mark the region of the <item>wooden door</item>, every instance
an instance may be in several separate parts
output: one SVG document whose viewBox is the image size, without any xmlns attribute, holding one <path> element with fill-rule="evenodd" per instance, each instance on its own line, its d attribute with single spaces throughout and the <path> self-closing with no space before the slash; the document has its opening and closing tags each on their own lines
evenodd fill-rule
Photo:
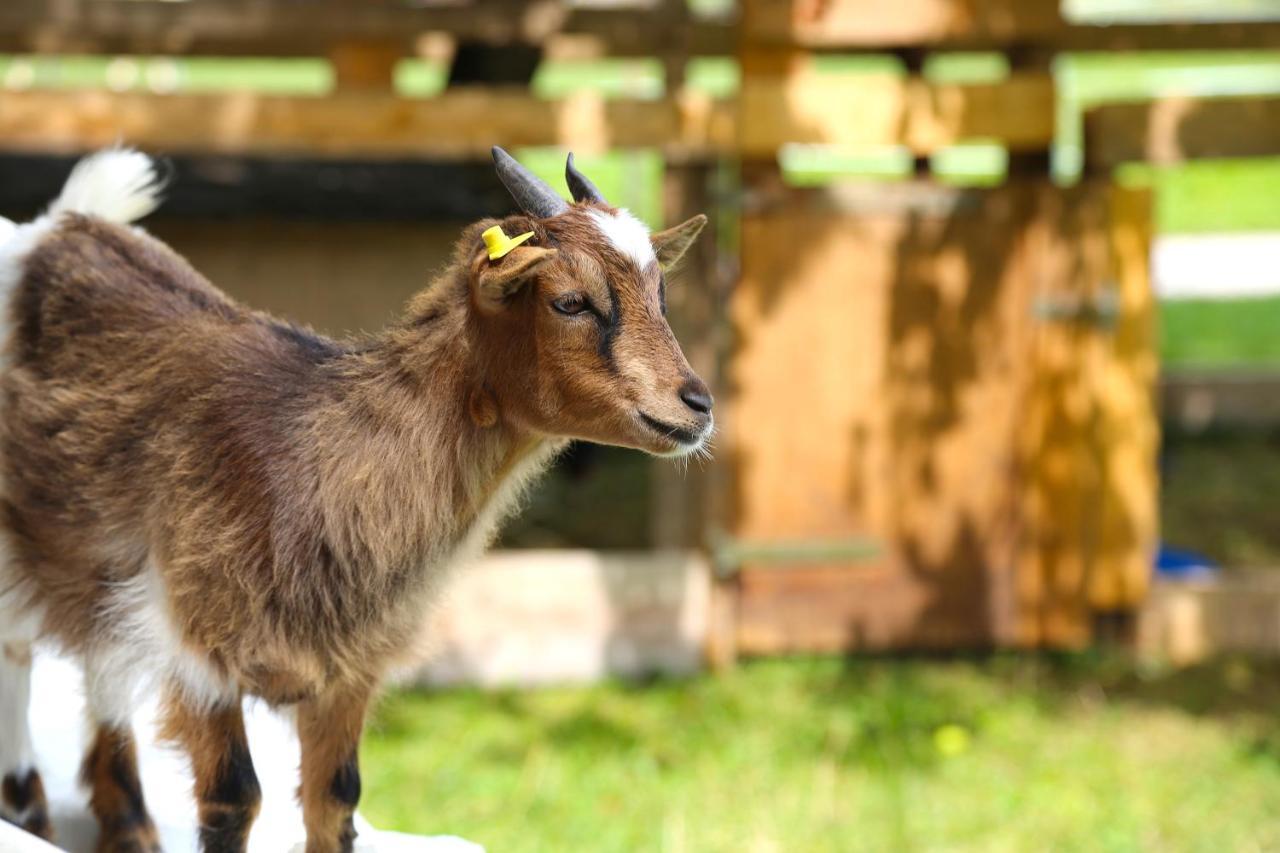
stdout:
<svg viewBox="0 0 1280 853">
<path fill-rule="evenodd" d="M 1113 355 L 1122 339 L 1131 362 L 1149 357 L 1150 337 L 1137 321 L 1104 319 L 1117 288 L 1146 294 L 1145 258 L 1134 234 L 1122 250 L 1110 244 L 1111 192 L 1095 186 L 1066 191 L 1038 182 L 1015 182 L 994 190 L 956 190 L 920 183 L 778 193 L 742 218 L 742 278 L 731 302 L 735 344 L 730 366 L 728 545 L 737 585 L 737 642 L 747 654 L 805 650 L 977 647 L 1079 642 L 1091 607 L 1132 603 L 1153 533 L 1147 513 L 1154 500 L 1148 445 L 1116 456 L 1120 421 L 1137 422 L 1142 435 L 1154 437 L 1148 370 L 1114 369 Z M 1116 275 L 1118 251 L 1134 270 L 1125 280 Z M 1122 502 L 1101 498 L 1113 485 L 1125 493 Z M 1142 309 L 1122 299 L 1121 314 Z"/>
</svg>

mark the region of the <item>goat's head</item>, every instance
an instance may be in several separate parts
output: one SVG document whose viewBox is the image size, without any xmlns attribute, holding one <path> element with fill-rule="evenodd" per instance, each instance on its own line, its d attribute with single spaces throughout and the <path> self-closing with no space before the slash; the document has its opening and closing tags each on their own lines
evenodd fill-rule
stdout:
<svg viewBox="0 0 1280 853">
<path fill-rule="evenodd" d="M 653 235 L 629 212 L 611 207 L 591 181 L 576 170 L 569 154 L 565 177 L 576 203 L 570 204 L 499 148 L 493 150 L 497 173 L 522 212 L 499 222 L 482 222 L 464 239 L 476 341 L 489 396 L 505 418 L 536 433 L 628 446 L 663 455 L 682 455 L 702 449 L 713 431 L 712 399 L 705 383 L 692 371 L 666 320 L 665 273 L 680 259 L 707 222 L 703 215 Z M 479 234 L 496 223 L 510 236 L 532 231 L 533 238 L 492 261 Z M 483 398 L 472 417 L 492 417 Z"/>
</svg>

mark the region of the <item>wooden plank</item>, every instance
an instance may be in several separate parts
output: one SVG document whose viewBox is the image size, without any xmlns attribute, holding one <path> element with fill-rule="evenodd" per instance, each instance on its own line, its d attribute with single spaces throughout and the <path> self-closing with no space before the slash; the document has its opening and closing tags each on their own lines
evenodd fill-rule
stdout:
<svg viewBox="0 0 1280 853">
<path fill-rule="evenodd" d="M 745 76 L 740 97 L 740 143 L 745 157 L 770 157 L 780 146 L 789 142 L 867 147 L 904 145 L 917 154 L 927 154 L 953 143 L 976 139 L 998 140 L 1014 150 L 1039 150 L 1052 144 L 1055 125 L 1055 88 L 1048 74 L 1017 74 L 1000 83 L 960 85 L 936 84 L 919 78 L 815 73 L 803 68 L 789 74 Z"/>
<path fill-rule="evenodd" d="M 1280 96 L 1193 98 L 1166 98 L 1151 102 L 1101 106 L 1088 111 L 1085 116 L 1087 165 L 1091 171 L 1105 172 L 1122 163 L 1140 161 L 1166 165 L 1196 158 L 1259 157 L 1280 155 Z"/>
<path fill-rule="evenodd" d="M 1230 654 L 1241 654 L 1274 658 L 1280 654 L 1280 584 L 1273 570 L 1244 570 L 1235 568 L 1219 576 L 1177 581 L 1157 578 L 1139 614 L 1136 636 L 1138 654 L 1157 662 L 1185 666 Z"/>
<path fill-rule="evenodd" d="M 738 591 L 736 582 L 732 580 L 719 580 L 713 579 L 711 583 L 706 650 L 706 659 L 712 670 L 723 670 L 734 666 L 738 659 L 737 630 L 738 615 L 737 611 Z"/>
<path fill-rule="evenodd" d="M 1280 375 L 1266 367 L 1182 368 L 1165 370 L 1160 380 L 1161 420 L 1179 432 L 1196 433 L 1204 431 L 1244 431 L 1280 433 Z"/>
<path fill-rule="evenodd" d="M 1157 545 L 1157 483 L 1158 417 L 1156 409 L 1157 356 L 1154 297 L 1150 277 L 1151 206 L 1148 192 L 1115 188 L 1108 180 L 1093 180 L 1075 188 L 1046 195 L 1043 223 L 1028 235 L 1042 259 L 1034 308 L 1038 321 L 1035 344 L 1029 353 L 1034 375 L 1019 436 L 1024 489 L 1019 564 L 1021 612 L 1035 618 L 1022 629 L 1048 646 L 1078 646 L 1089 640 L 1095 615 L 1134 611 L 1144 599 Z"/>
<path fill-rule="evenodd" d="M 393 0 L 307 0 L 200 0 L 196 2 L 163 2 L 152 0 L 7 0 L 0 4 L 0 50 L 9 52 L 325 56 L 334 45 L 353 40 L 395 41 L 405 55 L 411 55 L 421 34 L 444 31 L 461 40 L 489 43 L 542 42 L 558 34 L 594 36 L 614 56 L 646 56 L 661 53 L 672 45 L 666 31 L 653 25 L 662 15 L 645 2 L 609 9 L 566 5 L 506 2 L 410 4 Z M 727 54 L 733 51 L 734 31 L 723 22 L 693 20 L 684 27 L 679 40 L 681 48 L 695 54 Z"/>
<path fill-rule="evenodd" d="M 585 152 L 621 147 L 653 146 L 675 153 L 707 153 L 731 150 L 734 118 L 728 105 L 693 96 L 667 101 L 607 100 L 590 94 L 549 102 L 521 93 L 456 91 L 425 101 L 372 93 L 340 92 L 325 98 L 259 96 L 251 93 L 164 96 L 139 93 L 31 91 L 5 93 L 0 100 L 0 151 L 76 152 L 123 141 L 156 151 L 196 153 L 287 153 L 311 156 L 485 158 L 495 141 L 510 146 L 563 145 Z"/>
<path fill-rule="evenodd" d="M 558 35 L 594 36 L 612 56 L 661 56 L 674 44 L 668 28 L 654 25 L 663 12 L 644 2 L 617 7 L 497 2 L 418 5 L 384 0 L 291 2 L 287 0 L 203 0 L 181 3 L 144 0 L 7 0 L 0 7 L 0 49 L 7 52 L 325 56 L 334 44 L 353 39 L 395 40 L 409 56 L 423 32 L 447 32 L 462 40 L 500 44 L 521 41 L 543 42 Z M 1064 50 L 1269 48 L 1280 42 L 1280 24 L 1273 22 L 1122 24 L 1107 26 L 1072 25 L 1060 18 L 1057 0 L 900 0 L 888 10 L 882 0 L 830 0 L 820 3 L 791 0 L 751 0 L 744 4 L 742 33 L 755 44 L 823 49 L 889 49 L 910 46 L 956 49 L 993 49 L 1015 44 L 1036 44 Z M 733 54 L 738 32 L 731 20 L 694 18 L 684 23 L 674 43 L 691 55 Z"/>
<path fill-rule="evenodd" d="M 716 399 L 722 398 L 718 359 L 723 315 L 723 289 L 717 273 L 717 209 L 710 192 L 714 166 L 706 162 L 688 164 L 669 161 L 666 165 L 663 184 L 665 226 L 673 226 L 701 213 L 711 220 L 668 279 L 666 295 L 668 320 L 692 368 L 708 385 Z M 697 548 L 707 541 L 708 520 L 716 467 L 702 465 L 676 466 L 663 459 L 653 459 L 650 476 L 651 526 L 650 544 L 659 548 Z"/>
<path fill-rule="evenodd" d="M 883 186 L 855 207 L 826 201 L 826 193 L 788 194 L 743 215 L 743 276 L 731 299 L 735 346 L 730 363 L 726 460 L 733 471 L 732 534 L 754 542 L 865 538 L 884 542 L 884 556 L 867 562 L 742 567 L 738 643 L 745 654 L 806 650 L 981 647 L 1017 641 L 1013 574 L 1017 517 L 1016 432 L 1021 422 L 1031 331 L 1029 300 L 1037 269 L 1023 234 L 1037 213 L 1038 194 L 1020 183 L 991 191 L 959 191 L 920 183 Z"/>
<path fill-rule="evenodd" d="M 422 32 L 449 32 L 461 39 L 501 44 L 520 40 L 541 42 L 557 34 L 594 35 L 613 56 L 659 55 L 672 45 L 670 32 L 653 24 L 662 11 L 642 2 L 617 8 L 497 2 L 418 5 L 384 0 L 291 2 L 287 0 L 206 0 L 184 3 L 145 0 L 8 0 L 0 6 L 0 51 L 168 54 L 324 56 L 334 44 L 351 39 L 396 39 L 408 56 Z M 1031 43 L 1071 50 L 1265 48 L 1280 43 L 1280 25 L 1274 22 L 1178 23 L 1174 24 L 1091 26 L 1069 24 L 1058 14 L 1058 0 L 900 0 L 888 10 L 882 0 L 829 0 L 819 3 L 790 0 L 751 0 L 744 4 L 744 35 L 754 43 L 825 49 L 889 49 L 906 46 L 976 49 Z M 683 26 L 678 40 L 681 50 L 696 55 L 733 54 L 737 33 L 731 21 L 692 19 Z"/>
<path fill-rule="evenodd" d="M 747 570 L 742 576 L 738 607 L 737 652 L 745 656 L 786 654 L 902 651 L 981 650 L 1011 643 L 991 628 L 986 588 L 968 586 L 974 577 L 964 572 L 940 573 L 935 584 L 927 584 L 891 565 L 878 564 L 865 566 L 798 567 L 784 571 Z"/>
<path fill-rule="evenodd" d="M 743 276 L 730 305 L 737 346 L 731 358 L 728 457 L 734 476 L 731 532 L 752 542 L 868 538 L 884 543 L 884 556 L 863 561 L 743 566 L 739 579 L 739 649 L 746 654 L 807 650 L 979 647 L 993 645 L 1072 647 L 1089 641 L 1094 613 L 1130 610 L 1141 600 L 1155 539 L 1154 360 L 1145 242 L 1150 214 L 1138 196 L 1114 195 L 1107 181 L 1064 190 L 1040 179 L 1015 181 L 991 191 L 952 191 L 917 182 L 846 194 L 784 191 L 748 208 L 743 221 Z"/>
<path fill-rule="evenodd" d="M 380 40 L 376 41 L 349 41 L 335 44 L 328 55 L 333 70 L 335 86 L 341 90 L 369 90 L 391 92 L 394 87 L 394 72 L 401 55 L 400 45 L 391 41 Z"/>
<path fill-rule="evenodd" d="M 906 146 L 921 154 L 974 137 L 1000 139 L 1016 150 L 1047 146 L 1053 131 L 1052 84 L 1048 77 L 1031 76 L 993 85 L 937 86 L 888 78 L 812 80 L 805 76 L 797 80 L 761 79 L 744 88 L 740 112 L 729 103 L 691 93 L 660 101 L 607 99 L 588 93 L 550 102 L 519 92 L 453 91 L 425 101 L 372 92 L 341 91 L 324 98 L 271 96 L 248 93 L 162 95 L 95 91 L 8 91 L 0 100 L 0 150 L 74 152 L 123 141 L 157 150 L 193 153 L 289 153 L 319 156 L 408 156 L 483 157 L 495 140 L 507 145 L 564 145 L 584 151 L 603 151 L 613 147 L 656 147 L 676 156 L 708 156 L 742 151 L 749 157 L 772 158 L 780 146 L 793 142 L 851 146 Z M 735 114 L 750 118 L 738 139 Z"/>
<path fill-rule="evenodd" d="M 1046 191 L 1041 202 L 1046 208 L 1027 234 L 1028 245 L 1038 259 L 1032 315 L 1035 319 L 1034 339 L 1023 354 L 1032 372 L 1017 431 L 1020 496 L 1017 566 L 1018 634 L 1032 644 L 1076 648 L 1088 642 L 1091 628 L 1087 592 L 1100 515 L 1101 480 L 1097 442 L 1096 380 L 1105 351 L 1107 329 L 1098 322 L 1097 309 L 1109 276 L 1106 236 L 1106 194 L 1093 183 L 1066 190 Z"/>
<path fill-rule="evenodd" d="M 757 45 L 790 45 L 816 49 L 888 49 L 917 46 L 952 49 L 995 49 L 1016 45 L 1037 45 L 1061 50 L 1270 48 L 1280 43 L 1280 22 L 1225 22 L 1179 21 L 1151 24 L 1117 24 L 1105 26 L 1069 23 L 1061 14 L 1059 0 L 896 0 L 890 8 L 881 0 L 744 0 L 743 35 Z"/>
<path fill-rule="evenodd" d="M 810 47 L 871 47 L 886 48 L 921 45 L 958 45 L 1003 43 L 1036 35 L 1048 35 L 1065 27 L 1056 0 L 980 0 L 976 3 L 951 0 L 896 0 L 890 9 L 880 0 L 826 0 L 822 3 L 787 0 L 743 0 L 743 35 L 749 41 L 760 44 L 787 43 Z"/>
<path fill-rule="evenodd" d="M 1158 355 L 1155 297 L 1151 279 L 1152 203 L 1150 191 L 1112 187 L 1108 199 L 1108 246 L 1117 315 L 1096 381 L 1098 411 L 1096 433 L 1101 512 L 1097 543 L 1087 591 L 1089 607 L 1100 612 L 1136 609 L 1146 597 L 1158 544 L 1158 483 L 1159 421 L 1157 409 Z"/>
</svg>

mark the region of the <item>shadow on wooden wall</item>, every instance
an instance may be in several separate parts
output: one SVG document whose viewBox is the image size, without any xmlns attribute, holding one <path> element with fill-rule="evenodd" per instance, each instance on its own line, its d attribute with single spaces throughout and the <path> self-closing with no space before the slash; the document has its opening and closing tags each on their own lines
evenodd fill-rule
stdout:
<svg viewBox="0 0 1280 853">
<path fill-rule="evenodd" d="M 918 183 L 779 193 L 743 221 L 743 272 L 732 314 L 737 337 L 731 372 L 734 484 L 729 511 L 731 529 L 739 541 L 780 544 L 770 560 L 741 565 L 738 639 L 744 651 L 986 647 L 996 645 L 1074 645 L 1088 638 L 1092 611 L 1130 606 L 1141 587 L 1132 570 L 1148 559 L 1154 533 L 1147 504 L 1154 499 L 1154 426 L 1142 391 L 1155 377 L 1146 363 L 1137 378 L 1114 375 L 1114 358 L 1146 358 L 1151 342 L 1141 304 L 1115 303 L 1147 287 L 1142 257 L 1126 292 L 1113 264 L 1111 190 L 1099 184 L 1064 192 L 1043 181 L 1017 180 L 994 190 L 960 190 Z M 1115 428 L 1117 405 L 1143 438 L 1130 453 Z M 868 553 L 853 559 L 859 541 Z"/>
</svg>

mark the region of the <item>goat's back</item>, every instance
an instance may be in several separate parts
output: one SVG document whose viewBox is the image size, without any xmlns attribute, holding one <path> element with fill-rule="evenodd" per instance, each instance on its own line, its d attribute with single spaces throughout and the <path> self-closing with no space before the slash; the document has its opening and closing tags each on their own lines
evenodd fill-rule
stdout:
<svg viewBox="0 0 1280 853">
<path fill-rule="evenodd" d="M 0 247 L 0 277 L 6 357 L 0 371 L 0 515 L 10 552 L 0 576 L 39 610 L 49 631 L 70 648 L 89 646 L 117 605 L 104 597 L 143 583 L 158 548 L 172 565 L 190 552 L 213 558 L 218 548 L 234 548 L 246 562 L 263 555 L 244 553 L 245 540 L 269 546 L 265 537 L 224 542 L 225 535 L 284 482 L 307 482 L 307 473 L 290 464 L 282 439 L 292 397 L 302 392 L 315 364 L 341 351 L 335 344 L 236 304 L 164 244 L 138 229 L 95 212 L 125 217 L 150 208 L 143 203 L 95 193 L 103 178 L 77 170 L 63 195 L 39 221 L 18 227 Z M 199 593 L 215 601 L 223 584 L 229 596 L 237 579 L 201 576 Z M 139 185 L 118 178 L 105 182 L 119 194 Z M 175 533 L 180 519 L 189 539 L 199 534 L 199 542 L 182 541 Z M 237 612 L 228 601 L 220 612 Z"/>
</svg>

